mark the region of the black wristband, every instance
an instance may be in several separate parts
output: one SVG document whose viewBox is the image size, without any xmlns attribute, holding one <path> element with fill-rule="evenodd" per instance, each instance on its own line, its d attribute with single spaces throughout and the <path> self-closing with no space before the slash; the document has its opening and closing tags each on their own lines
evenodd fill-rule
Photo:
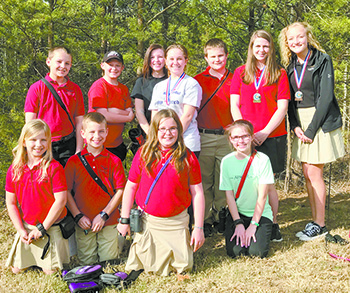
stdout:
<svg viewBox="0 0 350 293">
<path fill-rule="evenodd" d="M 244 225 L 244 221 L 240 218 L 238 219 L 233 221 L 234 225 L 236 226 L 240 224 Z"/>
<path fill-rule="evenodd" d="M 124 224 L 130 224 L 130 218 L 119 218 L 119 223 Z"/>
<path fill-rule="evenodd" d="M 107 221 L 109 218 L 109 216 L 106 212 L 102 211 L 99 213 L 101 217 L 104 221 Z"/>
<path fill-rule="evenodd" d="M 79 221 L 83 216 L 84 218 L 84 214 L 82 213 L 77 214 L 74 218 L 74 221 L 77 225 Z"/>
<path fill-rule="evenodd" d="M 47 233 L 47 232 L 42 223 L 38 223 L 36 226 L 39 231 L 41 232 L 43 238 Z"/>
</svg>

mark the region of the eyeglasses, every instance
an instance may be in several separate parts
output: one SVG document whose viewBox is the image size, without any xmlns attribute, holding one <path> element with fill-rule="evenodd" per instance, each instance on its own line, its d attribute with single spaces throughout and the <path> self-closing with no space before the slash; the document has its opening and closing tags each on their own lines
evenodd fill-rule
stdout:
<svg viewBox="0 0 350 293">
<path fill-rule="evenodd" d="M 159 128 L 158 131 L 162 134 L 164 134 L 168 131 L 173 134 L 177 132 L 178 128 L 176 127 L 173 127 L 169 128 Z"/>
<path fill-rule="evenodd" d="M 251 136 L 252 135 L 245 134 L 247 135 L 237 136 L 233 136 L 235 137 L 230 136 L 230 137 L 233 141 L 237 142 L 241 139 L 244 141 L 248 141 Z"/>
</svg>

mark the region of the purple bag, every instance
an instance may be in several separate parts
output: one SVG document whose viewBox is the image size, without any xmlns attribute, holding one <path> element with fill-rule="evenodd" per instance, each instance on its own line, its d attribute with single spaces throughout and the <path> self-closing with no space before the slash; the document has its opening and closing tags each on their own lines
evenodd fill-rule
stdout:
<svg viewBox="0 0 350 293">
<path fill-rule="evenodd" d="M 87 266 L 80 266 L 73 269 L 69 271 L 63 275 L 63 280 L 69 283 L 80 283 L 89 282 L 94 280 L 98 280 L 100 275 L 103 273 L 102 266 L 100 265 L 95 265 L 93 266 L 89 265 Z"/>
<path fill-rule="evenodd" d="M 98 293 L 102 289 L 100 285 L 97 283 L 93 281 L 89 282 L 77 283 L 70 283 L 68 287 L 69 287 L 69 290 L 73 293 L 81 292 L 90 293 Z"/>
</svg>

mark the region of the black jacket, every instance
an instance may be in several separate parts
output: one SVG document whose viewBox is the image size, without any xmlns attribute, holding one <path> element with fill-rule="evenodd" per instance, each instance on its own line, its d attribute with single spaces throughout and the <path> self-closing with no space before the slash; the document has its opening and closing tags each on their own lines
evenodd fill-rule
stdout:
<svg viewBox="0 0 350 293">
<path fill-rule="evenodd" d="M 342 126 L 342 122 L 340 110 L 334 94 L 334 72 L 332 62 L 330 56 L 315 49 L 312 49 L 315 56 L 315 66 L 312 77 L 316 111 L 309 125 L 305 131 L 303 128 L 304 135 L 313 140 L 320 126 L 325 133 L 332 131 Z M 295 99 L 295 93 L 291 85 L 290 87 L 291 95 L 291 102 L 289 103 L 288 114 L 290 124 L 293 131 L 297 126 L 301 127 L 300 121 L 297 114 L 297 109 Z M 294 72 L 294 65 L 297 58 L 295 54 L 293 54 L 291 63 L 288 67 L 287 72 L 289 80 Z"/>
</svg>

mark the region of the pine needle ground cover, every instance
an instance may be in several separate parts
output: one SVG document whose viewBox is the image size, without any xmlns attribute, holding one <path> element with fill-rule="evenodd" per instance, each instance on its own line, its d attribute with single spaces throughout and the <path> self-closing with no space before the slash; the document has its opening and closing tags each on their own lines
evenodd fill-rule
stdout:
<svg viewBox="0 0 350 293">
<path fill-rule="evenodd" d="M 279 221 L 284 240 L 280 243 L 271 243 L 270 252 L 266 259 L 244 257 L 236 259 L 232 259 L 226 256 L 223 236 L 216 235 L 207 239 L 205 244 L 195 255 L 195 269 L 190 275 L 190 279 L 179 282 L 175 275 L 164 277 L 142 274 L 133 286 L 124 292 L 268 292 L 350 292 L 350 263 L 334 259 L 329 256 L 328 251 L 344 257 L 350 256 L 350 245 L 341 246 L 337 244 L 325 244 L 324 238 L 308 242 L 302 242 L 295 237 L 295 233 L 303 229 L 306 223 L 310 221 L 311 213 L 306 193 L 293 193 L 285 194 L 279 190 L 280 202 Z M 8 217 L 6 208 L 0 211 L 0 292 L 69 292 L 67 285 L 59 276 L 47 276 L 37 270 L 31 270 L 19 275 L 13 275 L 5 264 L 15 233 L 14 229 Z M 329 215 L 327 226 L 333 235 L 338 234 L 348 240 L 349 226 L 349 211 L 350 205 L 349 190 L 346 182 L 332 187 Z M 124 271 L 124 264 L 105 268 L 107 272 L 112 272 L 112 269 Z M 119 292 L 111 287 L 103 292 Z M 304 191 L 302 185 L 299 190 Z"/>
</svg>

